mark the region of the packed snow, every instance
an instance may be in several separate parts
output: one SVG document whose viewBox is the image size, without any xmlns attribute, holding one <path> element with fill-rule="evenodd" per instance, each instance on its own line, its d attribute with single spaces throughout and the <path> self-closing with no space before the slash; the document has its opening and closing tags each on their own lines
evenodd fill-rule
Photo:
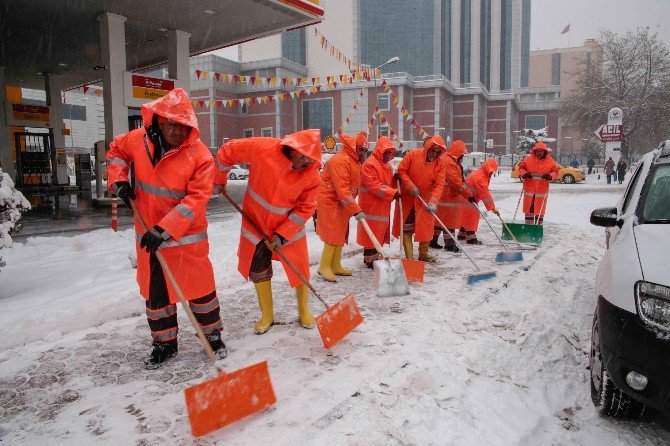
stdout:
<svg viewBox="0 0 670 446">
<path fill-rule="evenodd" d="M 145 371 L 142 360 L 150 351 L 149 331 L 128 255 L 133 245 L 132 231 L 98 230 L 72 237 L 34 237 L 3 251 L 8 265 L 0 274 L 0 340 L 0 444 L 80 444 L 197 445 L 305 444 L 386 445 L 390 444 L 519 445 L 558 444 L 595 445 L 652 445 L 670 442 L 662 421 L 651 415 L 638 422 L 622 422 L 599 416 L 590 401 L 588 362 L 591 324 L 595 302 L 594 273 L 604 250 L 604 231 L 587 223 L 591 209 L 616 203 L 624 186 L 603 186 L 592 180 L 574 185 L 553 185 L 548 204 L 544 244 L 536 251 L 525 251 L 523 263 L 499 265 L 493 261 L 501 246 L 482 221 L 479 234 L 485 246 L 469 247 L 474 259 L 485 269 L 496 268 L 497 278 L 468 287 L 465 276 L 474 269 L 465 256 L 438 252 L 438 263 L 426 265 L 425 283 L 412 283 L 409 297 L 377 298 L 373 284 L 373 272 L 363 267 L 360 247 L 347 245 L 343 264 L 355 273 L 333 285 L 315 276 L 322 245 L 308 222 L 308 238 L 314 285 L 331 304 L 353 293 L 366 321 L 330 351 L 324 349 L 318 332 L 299 327 L 294 295 L 277 263 L 273 283 L 276 324 L 265 336 L 253 335 L 253 325 L 259 315 L 254 289 L 236 271 L 240 217 L 231 215 L 210 225 L 210 244 L 229 355 L 221 364 L 230 371 L 267 360 L 278 401 L 273 407 L 195 441 L 191 435 L 182 389 L 216 376 L 184 314 L 180 312 L 180 353 L 157 371 Z M 509 221 L 516 207 L 520 184 L 504 175 L 494 178 L 493 191 L 499 209 Z M 324 310 L 315 298 L 310 304 L 315 315 Z M 398 252 L 397 240 L 388 251 Z M 501 231 L 493 213 L 491 223 Z"/>
</svg>

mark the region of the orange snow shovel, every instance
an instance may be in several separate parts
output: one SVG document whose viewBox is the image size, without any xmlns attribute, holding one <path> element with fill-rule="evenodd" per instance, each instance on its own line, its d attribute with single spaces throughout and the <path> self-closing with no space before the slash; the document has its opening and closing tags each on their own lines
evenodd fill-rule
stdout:
<svg viewBox="0 0 670 446">
<path fill-rule="evenodd" d="M 322 298 L 310 283 L 291 261 L 290 262 L 279 248 L 272 250 L 280 257 L 323 304 L 327 310 L 316 318 L 316 323 L 325 348 L 330 349 L 345 337 L 359 325 L 363 320 L 354 298 L 351 293 L 335 304 L 331 306 Z M 270 245 L 271 241 L 254 220 L 249 217 L 235 201 L 224 191 L 221 192 L 226 198 L 262 237 L 266 244 Z"/>
<path fill-rule="evenodd" d="M 217 377 L 185 389 L 185 398 L 193 436 L 198 437 L 208 434 L 275 404 L 276 399 L 270 378 L 267 360 L 230 373 L 225 373 L 216 363 L 217 359 L 199 324 L 195 318 L 183 293 L 159 250 L 155 254 L 166 276 L 175 290 L 183 307 L 195 329 L 205 351 L 219 374 Z M 147 228 L 133 200 L 131 207 L 140 224 L 145 233 Z"/>
<path fill-rule="evenodd" d="M 397 202 L 399 206 L 400 232 L 399 240 L 400 244 L 399 251 L 399 256 L 402 260 L 403 265 L 405 272 L 408 281 L 415 282 L 423 282 L 424 280 L 425 262 L 403 258 L 402 252 L 403 246 L 403 214 L 401 197 L 398 197 Z M 397 189 L 399 193 L 401 190 L 401 184 L 400 179 L 397 179 Z"/>
</svg>

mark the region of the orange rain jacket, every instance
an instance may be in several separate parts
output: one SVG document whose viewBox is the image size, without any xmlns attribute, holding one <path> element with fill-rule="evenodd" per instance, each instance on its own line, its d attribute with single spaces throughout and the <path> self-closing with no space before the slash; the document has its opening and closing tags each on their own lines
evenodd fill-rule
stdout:
<svg viewBox="0 0 670 446">
<path fill-rule="evenodd" d="M 321 174 L 321 181 L 317 198 L 317 215 L 316 232 L 324 243 L 336 246 L 342 246 L 347 242 L 350 217 L 362 210 L 355 200 L 360 186 L 361 168 L 356 150 L 356 142 L 359 137 L 363 144 L 366 140 L 364 131 L 353 137 L 340 133 L 340 138 L 344 147 L 336 154 L 328 160 Z"/>
<path fill-rule="evenodd" d="M 158 225 L 171 236 L 159 249 L 188 300 L 199 298 L 210 294 L 215 288 L 212 265 L 208 257 L 209 247 L 207 231 L 206 206 L 212 194 L 212 181 L 214 170 L 214 162 L 210 152 L 200 140 L 197 120 L 189 98 L 183 89 L 177 88 L 155 101 L 142 105 L 142 116 L 145 126 L 151 125 L 154 113 L 192 128 L 185 142 L 180 146 L 166 152 L 154 168 L 151 161 L 155 149 L 144 128 L 133 130 L 114 139 L 107 154 L 108 176 L 108 186 L 110 190 L 115 182 L 128 181 L 128 172 L 131 162 L 134 167 L 135 191 L 137 198 L 135 202 L 139 212 L 148 228 Z M 144 232 L 135 218 L 137 261 L 137 279 L 141 294 L 145 299 L 149 299 L 150 275 L 149 254 L 138 246 Z M 180 301 L 169 281 L 166 281 L 170 302 L 175 303 Z"/>
<path fill-rule="evenodd" d="M 425 143 L 423 148 L 414 149 L 408 152 L 398 166 L 398 175 L 401 181 L 401 197 L 403 209 L 403 223 L 407 218 L 413 208 L 415 212 L 415 228 L 414 239 L 418 242 L 426 242 L 432 240 L 434 229 L 434 217 L 410 191 L 418 189 L 420 195 L 427 204 L 437 204 L 444 188 L 446 169 L 445 161 L 441 155 L 446 151 L 446 144 L 440 136 L 433 136 Z M 427 161 L 427 153 L 432 144 L 438 144 L 441 149 L 441 154 L 437 159 L 429 163 Z M 399 237 L 402 230 L 402 225 L 399 215 L 399 210 L 397 206 L 394 215 L 393 235 Z"/>
<path fill-rule="evenodd" d="M 216 170 L 214 183 L 220 185 L 227 184 L 228 173 L 235 163 L 242 162 L 251 164 L 247 188 L 242 207 L 245 213 L 250 216 L 271 239 L 278 233 L 288 242 L 281 248 L 283 253 L 309 281 L 309 263 L 305 224 L 314 212 L 319 181 L 318 171 L 321 163 L 321 138 L 319 129 L 308 129 L 288 135 L 282 139 L 265 137 L 255 137 L 229 141 L 220 148 L 216 156 Z M 257 245 L 263 237 L 243 218 L 238 253 L 238 270 L 243 277 L 248 280 L 251 263 Z M 282 152 L 283 146 L 287 146 L 316 161 L 313 165 L 303 172 L 292 170 L 292 164 Z M 281 260 L 292 288 L 301 284 L 300 278 L 274 253 L 273 260 Z"/>
<path fill-rule="evenodd" d="M 387 137 L 382 136 L 378 140 L 373 153 L 362 165 L 362 184 L 360 188 L 359 205 L 366 217 L 367 222 L 376 239 L 382 244 L 390 242 L 390 209 L 397 190 L 394 183 L 392 166 L 382 160 L 386 152 L 395 153 L 396 149 L 391 140 Z M 360 223 L 357 228 L 357 243 L 367 249 L 374 249 L 374 245 Z"/>
<path fill-rule="evenodd" d="M 461 164 L 456 160 L 467 152 L 466 144 L 460 140 L 455 140 L 450 146 L 443 158 L 446 165 L 446 179 L 444 188 L 438 206 L 437 216 L 445 225 L 448 229 L 458 229 L 460 226 L 461 208 L 460 203 L 460 197 L 468 198 L 473 195 L 472 191 L 466 186 L 463 175 L 463 169 Z M 436 221 L 435 226 L 440 228 L 440 224 Z"/>
<path fill-rule="evenodd" d="M 488 159 L 476 170 L 466 177 L 466 183 L 473 192 L 475 199 L 483 204 L 487 211 L 496 207 L 489 189 L 490 181 L 492 174 L 498 170 L 498 162 L 494 159 Z M 477 231 L 480 218 L 480 213 L 476 206 L 461 196 L 461 219 L 460 226 L 469 231 Z"/>
<path fill-rule="evenodd" d="M 534 177 L 523 180 L 523 212 L 529 215 L 532 202 L 534 202 L 533 210 L 533 214 L 538 215 L 544 215 L 546 211 L 546 201 L 548 198 L 550 180 L 541 179 L 543 174 L 550 174 L 553 181 L 558 175 L 558 167 L 554 159 L 550 156 L 551 150 L 542 142 L 538 142 L 534 147 L 530 154 L 519 164 L 519 177 L 521 178 L 526 173 L 530 173 Z M 536 151 L 540 149 L 546 150 L 548 155 L 543 159 L 538 158 Z"/>
</svg>

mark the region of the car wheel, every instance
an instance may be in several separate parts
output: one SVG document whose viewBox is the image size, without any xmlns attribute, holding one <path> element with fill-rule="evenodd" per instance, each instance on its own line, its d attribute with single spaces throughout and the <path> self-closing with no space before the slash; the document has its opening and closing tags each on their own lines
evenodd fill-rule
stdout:
<svg viewBox="0 0 670 446">
<path fill-rule="evenodd" d="M 230 179 L 232 180 L 236 180 L 237 178 L 236 174 L 232 173 L 229 176 Z"/>
<path fill-rule="evenodd" d="M 565 174 L 562 178 L 562 182 L 566 184 L 571 184 L 575 183 L 575 179 L 573 175 L 569 174 Z"/>
<path fill-rule="evenodd" d="M 597 314 L 594 314 L 591 343 L 590 356 L 590 374 L 591 398 L 598 412 L 604 415 L 611 416 L 617 418 L 627 418 L 632 419 L 640 417 L 644 413 L 645 405 L 635 400 L 620 390 L 610 378 L 602 360 L 599 330 Z"/>
</svg>

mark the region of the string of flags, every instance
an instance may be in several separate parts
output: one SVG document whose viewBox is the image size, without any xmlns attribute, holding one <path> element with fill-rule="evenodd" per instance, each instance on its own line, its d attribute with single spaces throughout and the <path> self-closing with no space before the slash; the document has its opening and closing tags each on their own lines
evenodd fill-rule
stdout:
<svg viewBox="0 0 670 446">
<path fill-rule="evenodd" d="M 382 84 L 384 91 L 389 93 L 392 99 L 394 106 L 399 110 L 406 122 L 407 122 L 418 131 L 420 137 L 425 138 L 429 136 L 427 132 L 423 128 L 415 119 L 409 111 L 404 105 L 400 103 L 399 98 L 396 94 L 391 88 L 389 84 L 384 80 Z"/>
<path fill-rule="evenodd" d="M 366 80 L 370 80 L 370 77 L 372 69 L 360 65 L 348 57 L 328 41 L 328 40 L 315 26 L 314 31 L 314 36 L 318 39 L 323 50 L 328 54 L 347 66 L 349 71 L 354 71 L 357 73 L 361 73 Z M 378 69 L 377 74 L 381 78 L 381 73 Z"/>
<path fill-rule="evenodd" d="M 376 106 L 368 124 L 369 131 L 371 131 L 374 125 L 377 120 L 383 125 L 387 125 L 389 132 L 389 138 L 394 141 L 398 143 L 398 147 L 401 151 L 403 149 L 404 145 L 402 141 L 397 134 L 395 130 L 381 110 L 380 111 L 379 106 Z"/>
<path fill-rule="evenodd" d="M 95 86 L 84 85 L 86 86 L 79 87 L 71 90 L 63 91 L 63 102 L 65 102 L 65 98 L 68 93 L 73 93 L 81 95 L 85 95 L 101 97 L 103 92 L 103 88 Z"/>
<path fill-rule="evenodd" d="M 358 109 L 360 105 L 362 99 L 367 91 L 367 87 L 365 85 L 359 93 L 358 97 L 355 102 L 351 110 L 343 122 L 338 129 L 338 134 L 343 132 L 350 123 L 352 118 Z"/>
<path fill-rule="evenodd" d="M 278 88 L 282 87 L 303 86 L 310 86 L 319 84 L 323 81 L 329 84 L 339 81 L 339 83 L 346 84 L 354 83 L 356 81 L 369 80 L 370 77 L 361 72 L 357 71 L 355 73 L 323 76 L 307 77 L 267 77 L 243 75 L 216 72 L 206 70 L 194 69 L 193 74 L 197 80 L 202 80 L 213 79 L 217 82 L 225 83 L 264 86 Z"/>
</svg>

